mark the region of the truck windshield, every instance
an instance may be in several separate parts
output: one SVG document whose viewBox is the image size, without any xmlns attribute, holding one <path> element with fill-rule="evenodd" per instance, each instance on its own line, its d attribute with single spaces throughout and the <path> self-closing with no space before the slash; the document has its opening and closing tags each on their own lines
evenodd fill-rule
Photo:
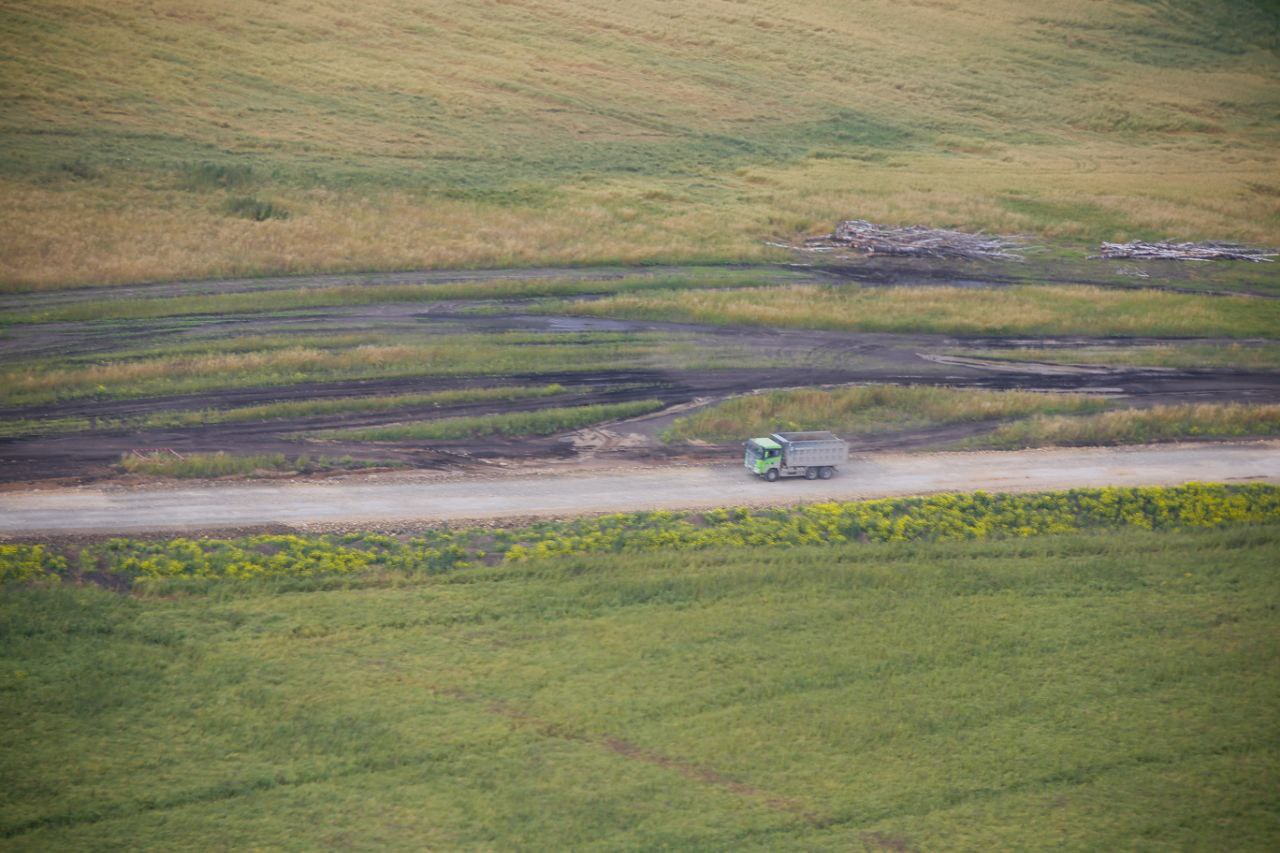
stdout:
<svg viewBox="0 0 1280 853">
<path fill-rule="evenodd" d="M 763 449 L 753 443 L 747 443 L 746 448 L 747 454 L 756 459 L 760 459 L 764 457 Z"/>
</svg>

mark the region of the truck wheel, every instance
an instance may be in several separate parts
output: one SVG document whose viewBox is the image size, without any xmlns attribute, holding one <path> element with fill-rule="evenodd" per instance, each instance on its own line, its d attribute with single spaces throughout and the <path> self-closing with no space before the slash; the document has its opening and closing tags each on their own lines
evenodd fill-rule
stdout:
<svg viewBox="0 0 1280 853">
<path fill-rule="evenodd" d="M 764 476 L 766 481 L 771 483 L 777 481 L 779 477 L 778 469 L 774 468 L 767 471 Z"/>
<path fill-rule="evenodd" d="M 826 480 L 831 478 L 834 472 L 834 469 L 830 467 L 822 467 L 819 472 L 819 476 L 823 479 Z"/>
<path fill-rule="evenodd" d="M 814 480 L 818 478 L 819 474 L 818 469 L 810 467 L 805 470 L 804 476 L 806 480 Z"/>
</svg>

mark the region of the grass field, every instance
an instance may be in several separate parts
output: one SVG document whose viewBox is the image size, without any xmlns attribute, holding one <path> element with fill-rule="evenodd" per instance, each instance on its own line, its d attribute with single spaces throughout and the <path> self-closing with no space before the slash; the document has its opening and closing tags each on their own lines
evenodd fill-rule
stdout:
<svg viewBox="0 0 1280 853">
<path fill-rule="evenodd" d="M 1270 5 L 1206 0 L 1125 0 L 1076 8 L 1043 0 L 1000 0 L 983 4 L 866 2 L 854 14 L 831 0 L 743 5 L 728 0 L 616 3 L 559 0 L 420 3 L 378 0 L 352 10 L 327 2 L 231 0 L 211 10 L 129 1 L 20 2 L 7 6 L 0 33 L 12 70 L 0 85 L 4 113 L 0 184 L 7 214 L 0 222 L 0 283 L 17 289 L 277 271 L 762 257 L 761 241 L 825 229 L 842 217 L 1022 232 L 1078 243 L 1127 235 L 1280 241 L 1280 188 L 1275 179 L 1278 19 Z"/>
<path fill-rule="evenodd" d="M 1270 849 L 1280 832 L 1276 807 L 1280 638 L 1274 607 L 1280 532 L 1274 525 L 1152 533 L 1133 529 L 1003 541 L 869 544 L 580 556 L 408 577 L 376 574 L 307 585 L 225 582 L 151 597 L 66 585 L 7 587 L 0 601 L 0 707 L 10 723 L 0 745 L 0 835 L 14 848 L 102 846 L 259 846 L 829 849 L 1022 849 L 1051 846 Z"/>
</svg>

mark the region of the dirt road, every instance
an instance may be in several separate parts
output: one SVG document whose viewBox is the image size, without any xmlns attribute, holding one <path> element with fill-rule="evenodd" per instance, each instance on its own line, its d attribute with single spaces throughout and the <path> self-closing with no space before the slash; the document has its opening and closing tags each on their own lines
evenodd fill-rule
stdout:
<svg viewBox="0 0 1280 853">
<path fill-rule="evenodd" d="M 872 454 L 855 458 L 831 481 L 788 480 L 769 485 L 752 477 L 738 464 L 545 474 L 523 474 L 443 478 L 422 471 L 314 482 L 212 484 L 184 487 L 88 487 L 0 493 L 0 538 L 87 533 L 173 532 L 280 526 L 301 528 L 413 524 L 654 509 L 685 509 L 740 505 L 787 505 L 803 502 L 970 490 L 1023 491 L 1109 485 L 1175 484 L 1190 481 L 1239 482 L 1280 482 L 1280 441 L 1229 444 L 1194 444 L 1121 448 L 1082 448 L 994 453 Z"/>
</svg>

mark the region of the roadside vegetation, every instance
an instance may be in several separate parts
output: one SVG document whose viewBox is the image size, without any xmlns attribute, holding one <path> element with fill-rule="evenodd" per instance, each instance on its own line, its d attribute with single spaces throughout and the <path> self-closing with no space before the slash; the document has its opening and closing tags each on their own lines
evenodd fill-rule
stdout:
<svg viewBox="0 0 1280 853">
<path fill-rule="evenodd" d="M 1198 486 L 1161 490 L 1089 490 L 1053 496 L 951 496 L 763 513 L 591 520 L 506 532 L 420 531 L 402 538 L 365 534 L 0 547 L 7 583 L 0 599 L 0 708 L 10 728 L 0 747 L 0 833 L 10 846 L 202 846 L 215 825 L 224 844 L 239 846 L 515 847 L 854 848 L 866 847 L 1028 849 L 1071 842 L 1099 850 L 1131 844 L 1264 851 L 1276 835 L 1272 779 L 1280 754 L 1272 722 L 1277 701 L 1276 562 L 1280 547 L 1275 488 Z M 471 547 L 500 554 L 523 542 L 528 554 L 490 564 Z M 691 546 L 672 551 L 660 529 Z"/>
<path fill-rule="evenodd" d="M 1159 405 L 1148 408 L 1119 410 L 1079 416 L 1055 416 L 1039 414 L 1011 423 L 998 425 L 990 434 L 966 440 L 964 446 L 1009 449 L 1051 446 L 1134 444 L 1165 441 L 1236 438 L 1280 435 L 1280 405 L 1204 404 Z"/>
<path fill-rule="evenodd" d="M 247 579 L 270 577 L 309 577 L 328 574 L 401 574 L 412 576 L 571 555 L 772 548 L 853 543 L 998 539 L 1133 528 L 1166 531 L 1192 528 L 1280 522 L 1280 486 L 1257 484 L 1234 486 L 1193 483 L 1175 487 L 1115 487 L 1029 494 L 971 493 L 814 504 L 774 509 L 731 508 L 697 512 L 658 511 L 610 514 L 563 521 L 541 521 L 520 527 L 432 528 L 411 536 L 361 533 L 304 536 L 275 534 L 232 539 L 135 540 L 117 537 L 98 544 L 6 546 L 0 553 L 0 580 L 75 579 L 105 574 L 162 591 L 169 580 Z"/>
<path fill-rule="evenodd" d="M 1124 290 L 1079 286 L 1015 286 L 1003 288 L 919 287 L 865 288 L 854 285 L 838 286 L 795 285 L 782 287 L 691 292 L 664 291 L 613 296 L 597 300 L 550 303 L 544 311 L 591 316 L 749 326 L 767 326 L 872 332 L 913 332 L 958 335 L 1042 335 L 1271 337 L 1280 329 L 1280 300 L 1192 295 L 1150 290 Z"/>
<path fill-rule="evenodd" d="M 762 12 L 712 0 L 591 5 L 552 0 L 537 5 L 443 2 L 426 9 L 398 0 L 364 3 L 358 16 L 296 0 L 259 7 L 234 0 L 204 14 L 154 15 L 141 0 L 89 0 L 74 17 L 57 5 L 24 0 L 10 6 L 2 31 L 13 62 L 0 179 L 8 209 L 0 225 L 0 281 L 15 289 L 282 272 L 761 258 L 774 253 L 761 240 L 810 234 L 852 214 L 893 224 L 919 223 L 1091 243 L 1103 238 L 1174 237 L 1280 242 L 1274 162 L 1277 21 L 1262 5 L 1184 0 L 1158 5 L 1133 0 L 1081 8 L 1043 0 L 1002 0 L 974 6 L 870 0 L 850 17 L 817 0 Z"/>
<path fill-rule="evenodd" d="M 804 430 L 827 429 L 846 435 L 870 434 L 961 423 L 1028 417 L 1033 414 L 1072 414 L 1103 411 L 1109 404 L 1104 399 L 1076 394 L 1060 394 L 1025 391 L 995 391 L 927 386 L 868 385 L 838 389 L 804 389 L 768 392 L 740 397 L 677 419 L 663 435 L 665 441 L 732 441 L 782 430 Z"/>
<path fill-rule="evenodd" d="M 282 454 L 258 454 L 250 455 L 217 452 L 213 453 L 171 454 L 125 454 L 120 461 L 120 466 L 126 473 L 182 479 L 234 476 L 251 477 L 280 473 L 303 474 L 382 467 L 396 467 L 395 463 L 355 460 L 348 456 L 338 457 L 300 455 L 292 458 Z"/>
<path fill-rule="evenodd" d="M 490 436 L 540 436 L 569 431 L 595 424 L 641 415 L 661 409 L 664 404 L 656 398 L 622 403 L 550 408 L 502 414 L 456 417 L 391 424 L 375 427 L 310 431 L 304 437 L 320 440 L 331 439 L 350 441 L 395 441 L 463 439 Z"/>
</svg>

